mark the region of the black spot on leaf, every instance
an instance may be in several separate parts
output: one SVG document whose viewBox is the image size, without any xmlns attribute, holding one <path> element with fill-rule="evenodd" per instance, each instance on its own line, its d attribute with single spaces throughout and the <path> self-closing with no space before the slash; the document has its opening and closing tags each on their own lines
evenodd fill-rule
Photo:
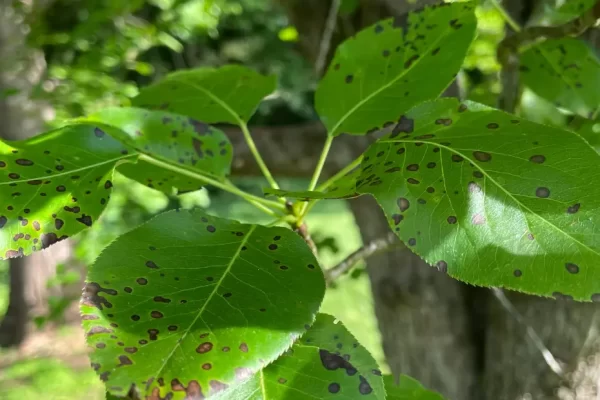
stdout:
<svg viewBox="0 0 600 400">
<path fill-rule="evenodd" d="M 579 272 L 579 266 L 573 263 L 567 263 L 566 262 L 565 267 L 569 273 L 574 274 L 580 273 Z"/>
<path fill-rule="evenodd" d="M 537 197 L 542 198 L 548 198 L 550 195 L 550 191 L 548 188 L 544 187 L 538 187 L 535 193 Z"/>
</svg>

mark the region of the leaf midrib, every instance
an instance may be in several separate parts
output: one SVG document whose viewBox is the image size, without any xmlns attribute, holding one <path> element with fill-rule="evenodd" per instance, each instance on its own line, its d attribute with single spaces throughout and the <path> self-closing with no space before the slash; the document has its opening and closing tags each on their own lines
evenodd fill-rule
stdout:
<svg viewBox="0 0 600 400">
<path fill-rule="evenodd" d="M 379 89 L 373 92 L 360 101 L 345 114 L 331 130 L 328 134 L 334 134 L 340 127 L 357 109 L 361 107 L 374 97 L 395 84 L 399 80 L 407 74 L 414 68 L 422 62 L 422 60 L 427 59 L 427 55 L 426 57 L 421 57 L 411 64 L 409 68 L 405 70 L 395 78 L 388 83 L 384 85 Z M 455 28 L 447 28 L 443 35 L 439 35 L 437 39 L 428 47 L 427 46 L 427 51 L 420 52 L 422 54 L 428 53 L 434 46 L 438 44 L 441 39 L 446 37 L 448 33 Z M 406 34 L 403 38 L 403 45 L 406 41 Z M 444 90 L 442 89 L 440 93 Z"/>
<path fill-rule="evenodd" d="M 232 267 L 240 255 L 242 249 L 248 241 L 257 227 L 259 225 L 251 225 L 251 226 L 248 232 L 244 237 L 225 270 L 215 285 L 214 288 L 192 321 L 187 328 L 182 334 L 180 339 L 176 343 L 171 352 L 165 359 L 163 363 L 154 376 L 160 378 L 160 374 L 177 349 L 183 341 L 197 321 L 201 317 L 207 306 L 211 301 L 225 278 L 229 273 Z"/>
<path fill-rule="evenodd" d="M 419 142 L 434 146 L 436 146 L 461 156 L 466 160 L 468 160 L 494 184 L 510 198 L 521 208 L 529 212 L 559 232 L 566 236 L 592 253 L 600 256 L 599 252 L 591 248 L 587 245 L 583 243 L 538 214 L 519 201 L 508 191 L 493 178 L 488 174 L 486 170 L 480 167 L 477 162 L 465 154 L 459 151 L 439 143 L 425 140 L 419 140 Z M 383 140 L 379 143 L 395 143 L 399 142 L 404 143 L 415 143 L 411 140 Z"/>
<path fill-rule="evenodd" d="M 26 179 L 12 180 L 13 181 L 0 182 L 0 186 L 9 185 L 15 183 L 25 183 L 34 180 L 38 180 L 55 179 L 58 177 L 66 176 L 78 172 L 96 168 L 108 164 L 115 163 L 121 160 L 134 157 L 139 156 L 139 153 L 135 153 L 107 160 L 102 162 L 71 170 L 52 175 L 50 175 L 39 177 L 34 177 Z"/>
<path fill-rule="evenodd" d="M 236 122 L 240 127 L 245 124 L 245 123 L 237 114 L 226 102 L 209 90 L 205 88 L 187 80 L 183 79 L 172 78 L 168 79 L 182 84 L 186 84 L 202 92 L 208 96 L 219 105 L 227 112 L 233 117 Z"/>
</svg>

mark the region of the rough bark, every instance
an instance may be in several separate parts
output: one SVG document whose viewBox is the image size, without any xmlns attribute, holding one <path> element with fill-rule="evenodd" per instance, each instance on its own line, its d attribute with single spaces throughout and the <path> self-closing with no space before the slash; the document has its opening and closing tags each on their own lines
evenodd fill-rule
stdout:
<svg viewBox="0 0 600 400">
<path fill-rule="evenodd" d="M 403 248 L 374 256 L 368 260 L 368 272 L 374 297 L 375 311 L 381 333 L 384 353 L 392 371 L 413 376 L 428 387 L 438 390 L 450 399 L 470 400 L 475 384 L 476 347 L 473 340 L 467 303 L 464 297 L 464 285 L 429 266 L 407 248 Z M 367 196 L 349 201 L 364 242 L 380 237 L 390 229 L 387 221 L 374 199 Z"/>
</svg>

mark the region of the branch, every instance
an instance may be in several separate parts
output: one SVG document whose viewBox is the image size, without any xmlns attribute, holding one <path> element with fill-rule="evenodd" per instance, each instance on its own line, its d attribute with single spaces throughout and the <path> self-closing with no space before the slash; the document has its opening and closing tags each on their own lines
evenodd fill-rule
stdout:
<svg viewBox="0 0 600 400">
<path fill-rule="evenodd" d="M 320 42 L 319 51 L 315 65 L 315 70 L 317 78 L 321 75 L 325 65 L 331 44 L 332 37 L 335 30 L 338 12 L 341 4 L 341 0 L 332 0 L 331 6 L 327 18 L 322 37 Z"/>
<path fill-rule="evenodd" d="M 320 122 L 311 122 L 299 125 L 264 127 L 256 126 L 250 128 L 257 147 L 263 156 L 265 162 L 274 175 L 278 176 L 310 178 L 318 161 L 319 155 L 327 136 L 325 129 Z M 323 176 L 332 176 L 359 156 L 374 138 L 345 135 L 336 138 L 323 171 Z M 226 133 L 232 143 L 234 150 L 234 158 L 232 166 L 232 176 L 261 176 L 261 172 L 256 164 L 239 128 L 230 126 L 217 126 Z"/>
<path fill-rule="evenodd" d="M 335 280 L 347 272 L 359 262 L 375 254 L 388 251 L 394 248 L 403 246 L 403 244 L 396 236 L 393 232 L 389 232 L 385 237 L 379 238 L 372 241 L 352 253 L 340 263 L 324 272 L 327 283 L 330 284 Z"/>
<path fill-rule="evenodd" d="M 513 318 L 525 328 L 527 333 L 535 346 L 539 350 L 546 362 L 549 368 L 557 375 L 561 378 L 565 378 L 565 373 L 562 367 L 550 351 L 545 345 L 540 337 L 537 333 L 527 322 L 506 296 L 502 290 L 498 288 L 492 288 L 492 292 L 502 305 L 509 313 Z"/>
</svg>

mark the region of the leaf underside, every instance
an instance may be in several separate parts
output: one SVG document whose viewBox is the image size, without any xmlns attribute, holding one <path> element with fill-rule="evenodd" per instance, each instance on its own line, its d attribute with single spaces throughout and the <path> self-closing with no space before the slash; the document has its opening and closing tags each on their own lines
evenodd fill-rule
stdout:
<svg viewBox="0 0 600 400">
<path fill-rule="evenodd" d="M 251 376 L 290 347 L 294 340 L 312 323 L 324 294 L 324 279 L 314 255 L 301 238 L 290 230 L 243 224 L 210 216 L 198 210 L 165 213 L 119 238 L 102 253 L 90 271 L 81 307 L 83 323 L 89 345 L 96 349 L 91 356 L 93 367 L 114 395 L 125 395 L 133 383 L 144 395 L 165 398 L 170 392 L 175 400 L 193 394 L 212 395 Z"/>
<path fill-rule="evenodd" d="M 473 3 L 444 3 L 428 7 L 408 14 L 408 24 L 403 18 L 387 19 L 365 29 L 339 46 L 325 76 L 321 81 L 315 95 L 315 108 L 330 133 L 335 136 L 344 133 L 360 135 L 394 125 L 401 114 L 418 103 L 438 96 L 454 79 L 461 66 L 468 48 L 474 37 L 476 26 Z"/>
<path fill-rule="evenodd" d="M 600 185 L 597 167 L 600 163 L 600 155 L 575 133 L 537 124 L 470 102 L 460 105 L 456 99 L 441 99 L 417 106 L 401 119 L 401 128 L 372 145 L 365 154 L 361 167 L 362 173 L 353 192 L 374 195 L 387 216 L 390 226 L 409 247 L 431 264 L 460 280 L 477 285 L 500 287 L 546 296 L 574 298 L 578 300 L 600 300 L 600 212 Z M 293 192 L 284 195 L 295 197 Z"/>
<path fill-rule="evenodd" d="M 558 106 L 569 110 L 585 117 L 592 115 L 600 105 L 600 62 L 595 55 L 593 50 L 582 41 L 574 38 L 563 38 L 547 40 L 530 48 L 520 56 L 520 74 L 523 82 L 537 94 Z"/>
<path fill-rule="evenodd" d="M 74 235 L 93 224 L 99 217 L 110 197 L 112 186 L 111 181 L 114 167 L 118 162 L 134 159 L 138 154 L 111 137 L 108 133 L 115 134 L 113 130 L 91 125 L 74 125 L 64 127 L 40 136 L 22 141 L 0 143 L 0 259 L 27 255 Z"/>
<path fill-rule="evenodd" d="M 341 323 L 335 323 L 334 316 L 319 314 L 314 324 L 301 339 L 296 342 L 292 348 L 271 364 L 241 385 L 221 394 L 217 400 L 300 400 L 313 398 L 324 399 L 378 399 L 382 400 L 386 398 L 383 379 L 375 361 L 368 351 L 362 347 Z"/>
<path fill-rule="evenodd" d="M 229 123 L 239 125 L 240 121 L 247 122 L 254 113 L 262 99 L 275 90 L 277 81 L 275 76 L 264 76 L 246 67 L 235 65 L 229 65 L 218 68 L 202 68 L 178 71 L 168 75 L 159 82 L 141 89 L 140 94 L 131 101 L 136 107 L 165 110 L 184 115 L 201 120 L 207 123 Z"/>
</svg>

